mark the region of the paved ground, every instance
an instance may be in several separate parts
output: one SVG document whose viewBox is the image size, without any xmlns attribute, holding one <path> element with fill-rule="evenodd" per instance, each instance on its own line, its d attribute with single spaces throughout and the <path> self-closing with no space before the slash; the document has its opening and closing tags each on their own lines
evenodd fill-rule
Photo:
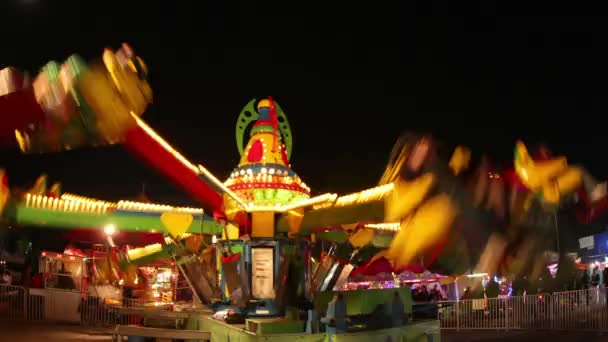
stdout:
<svg viewBox="0 0 608 342">
<path fill-rule="evenodd" d="M 47 324 L 28 322 L 20 322 L 0 321 L 0 341 L 38 342 L 83 341 L 111 341 L 111 329 L 93 328 L 82 327 L 78 325 L 52 324 Z M 482 331 L 462 331 L 458 332 L 443 332 L 441 342 L 475 342 L 490 341 L 509 342 L 513 341 L 524 342 L 593 342 L 608 341 L 608 334 L 601 335 L 597 333 L 553 332 L 540 331 L 534 332 L 512 332 Z"/>
<path fill-rule="evenodd" d="M 463 331 L 459 332 L 443 332 L 441 342 L 472 342 L 491 341 L 508 342 L 512 341 L 531 342 L 580 342 L 603 342 L 608 341 L 608 334 L 604 334 L 579 332 L 554 332 L 541 331 L 515 332 L 477 331 L 468 332 Z"/>
<path fill-rule="evenodd" d="M 78 325 L 57 325 L 28 322 L 22 322 L 0 321 L 0 341 L 38 342 L 81 341 L 112 341 L 109 329 L 84 328 Z"/>
</svg>

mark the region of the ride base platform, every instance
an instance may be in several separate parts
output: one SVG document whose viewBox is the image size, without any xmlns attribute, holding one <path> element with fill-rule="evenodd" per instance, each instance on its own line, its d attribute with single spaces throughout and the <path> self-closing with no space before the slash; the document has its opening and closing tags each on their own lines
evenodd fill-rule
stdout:
<svg viewBox="0 0 608 342">
<path fill-rule="evenodd" d="M 403 341 L 414 342 L 435 342 L 440 341 L 439 320 L 427 320 L 411 322 L 401 327 L 331 335 L 327 333 L 320 333 L 308 334 L 303 332 L 299 333 L 293 333 L 295 326 L 303 328 L 302 324 L 297 321 L 292 321 L 287 324 L 283 322 L 275 324 L 261 324 L 266 320 L 257 320 L 256 332 L 248 331 L 245 324 L 229 324 L 206 316 L 189 321 L 187 329 L 211 332 L 211 342 L 279 342 L 283 341 L 298 342 L 353 342 L 384 341 L 397 342 Z"/>
</svg>

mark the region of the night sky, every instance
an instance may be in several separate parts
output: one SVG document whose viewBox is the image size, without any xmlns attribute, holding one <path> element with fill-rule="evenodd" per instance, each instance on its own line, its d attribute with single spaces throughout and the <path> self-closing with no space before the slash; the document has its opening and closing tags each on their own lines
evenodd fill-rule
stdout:
<svg viewBox="0 0 608 342">
<path fill-rule="evenodd" d="M 294 133 L 293 168 L 316 193 L 354 191 L 377 184 L 395 139 L 405 130 L 428 131 L 451 144 L 465 143 L 477 154 L 486 152 L 500 160 L 510 160 L 515 139 L 521 138 L 532 144 L 546 141 L 555 153 L 566 154 L 573 162 L 582 163 L 601 180 L 608 175 L 608 163 L 605 157 L 605 113 L 607 109 L 608 51 L 605 47 L 608 22 L 591 8 L 554 8 L 556 15 L 508 15 L 523 12 L 515 8 L 502 8 L 490 0 L 468 5 L 444 5 L 406 1 L 392 8 L 378 6 L 371 2 L 354 5 L 350 1 L 284 2 L 272 4 L 250 1 L 240 5 L 227 1 L 190 2 L 183 1 L 111 2 L 85 1 L 2 0 L 0 67 L 12 65 L 33 73 L 50 60 L 62 61 L 74 52 L 89 60 L 100 58 L 102 49 L 129 42 L 148 64 L 155 100 L 143 119 L 194 162 L 201 163 L 223 180 L 239 160 L 234 135 L 237 114 L 250 99 L 272 95 L 287 113 Z M 23 185 L 45 171 L 52 180 L 61 180 L 65 191 L 110 199 L 136 196 L 145 182 L 150 199 L 185 204 L 191 200 L 119 146 L 48 155 L 25 156 L 8 146 L 0 152 L 0 165 L 7 167 L 12 185 Z"/>
</svg>

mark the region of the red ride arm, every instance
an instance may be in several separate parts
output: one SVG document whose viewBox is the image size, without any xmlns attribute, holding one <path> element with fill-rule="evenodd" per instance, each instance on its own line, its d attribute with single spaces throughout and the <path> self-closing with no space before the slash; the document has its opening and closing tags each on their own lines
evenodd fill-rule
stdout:
<svg viewBox="0 0 608 342">
<path fill-rule="evenodd" d="M 23 130 L 30 124 L 35 124 L 44 121 L 45 117 L 44 112 L 36 100 L 32 88 L 25 89 L 0 96 L 0 139 L 11 138 L 14 142 L 15 130 Z"/>
<path fill-rule="evenodd" d="M 608 211 L 608 197 L 604 197 L 604 198 L 592 204 L 588 207 L 584 206 L 578 209 L 577 214 L 577 218 L 580 224 L 588 224 L 592 222 L 597 219 Z"/>
<path fill-rule="evenodd" d="M 192 167 L 188 165 L 178 158 L 175 153 L 171 151 L 143 128 L 141 124 L 137 124 L 125 134 L 125 146 L 134 154 L 153 166 L 161 173 L 179 186 L 200 202 L 214 213 L 224 213 L 222 196 L 200 178 Z"/>
</svg>

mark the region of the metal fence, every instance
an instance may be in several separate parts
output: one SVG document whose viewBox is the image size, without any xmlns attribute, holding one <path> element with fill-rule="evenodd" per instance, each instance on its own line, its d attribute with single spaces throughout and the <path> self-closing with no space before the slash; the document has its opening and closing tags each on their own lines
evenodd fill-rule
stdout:
<svg viewBox="0 0 608 342">
<path fill-rule="evenodd" d="M 49 289 L 31 289 L 18 286 L 0 285 L 0 319 L 7 320 L 56 321 L 78 323 L 89 326 L 104 326 L 109 327 L 119 324 L 141 324 L 145 316 L 151 312 L 173 311 L 173 306 L 154 305 L 150 302 L 138 299 L 125 299 L 121 300 L 107 299 L 94 296 L 83 296 L 77 292 Z"/>
<path fill-rule="evenodd" d="M 439 308 L 438 312 L 441 329 L 465 330 L 470 329 L 492 329 L 507 330 L 530 329 L 571 330 L 588 330 L 603 331 L 608 330 L 608 304 L 606 300 L 606 289 L 593 288 L 588 290 L 561 292 L 550 294 L 520 296 L 501 298 L 480 299 L 443 302 L 439 303 Z"/>
<path fill-rule="evenodd" d="M 131 324 L 142 325 L 145 316 L 141 313 L 137 313 L 138 309 L 150 311 L 169 311 L 173 308 L 170 306 L 155 306 L 151 309 L 149 309 L 150 302 L 138 299 L 124 299 L 119 302 L 113 300 L 109 300 L 93 296 L 88 296 L 82 299 L 79 311 L 80 316 L 79 320 L 81 324 L 89 326 L 113 326 L 118 324 L 125 325 Z"/>
<path fill-rule="evenodd" d="M 0 317 L 7 319 L 27 319 L 27 303 L 26 292 L 23 287 L 7 285 L 0 285 Z"/>
<path fill-rule="evenodd" d="M 472 300 L 439 302 L 438 316 L 441 329 L 465 330 L 472 329 L 514 330 L 521 329 L 582 330 L 608 331 L 608 311 L 607 292 L 604 288 L 548 294 Z M 150 310 L 150 303 L 137 299 L 114 300 L 91 296 L 84 298 L 77 292 L 46 289 L 30 289 L 18 286 L 0 285 L 0 319 L 12 319 L 40 321 L 66 321 L 91 326 L 113 326 L 117 324 L 141 324 L 145 316 L 141 310 Z M 173 311 L 173 306 L 153 306 L 152 311 L 158 312 Z"/>
</svg>

